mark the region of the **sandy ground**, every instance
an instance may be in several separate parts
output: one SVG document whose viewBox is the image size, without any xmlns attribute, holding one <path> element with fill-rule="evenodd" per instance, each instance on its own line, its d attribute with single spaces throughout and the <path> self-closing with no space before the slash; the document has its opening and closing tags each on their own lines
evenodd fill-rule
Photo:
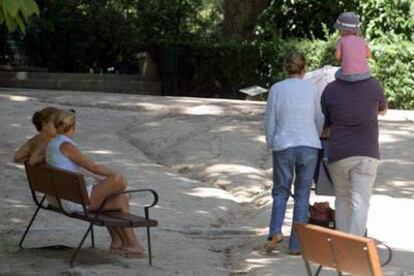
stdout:
<svg viewBox="0 0 414 276">
<path fill-rule="evenodd" d="M 265 240 L 270 212 L 271 162 L 270 153 L 265 147 L 263 132 L 263 102 L 254 102 L 207 99 L 160 97 L 63 91 L 17 90 L 2 89 L 0 93 L 1 138 L 0 143 L 0 275 L 111 275 L 118 273 L 131 275 L 306 275 L 301 258 L 288 256 L 286 242 L 282 243 L 279 251 L 270 256 L 263 253 L 262 246 Z M 88 241 L 79 256 L 79 263 L 72 269 L 67 263 L 73 250 L 50 250 L 33 248 L 56 244 L 76 246 L 88 224 L 50 213 L 40 213 L 26 241 L 26 246 L 32 249 L 18 250 L 19 239 L 34 210 L 23 168 L 11 162 L 12 151 L 35 132 L 30 120 L 32 113 L 48 105 L 76 109 L 78 121 L 77 143 L 82 150 L 95 160 L 113 166 L 126 175 L 130 188 L 152 188 L 158 191 L 160 198 L 159 205 L 151 210 L 151 216 L 160 221 L 160 226 L 152 231 L 154 266 L 149 267 L 146 260 L 128 260 L 106 254 L 110 238 L 104 229 L 96 228 L 97 249 L 90 249 Z M 414 223 L 411 216 L 414 211 L 414 112 L 392 111 L 380 120 L 382 161 L 371 205 L 368 229 L 370 236 L 385 242 L 393 248 L 393 262 L 383 269 L 386 275 L 414 275 Z M 145 197 L 132 198 L 132 210 L 137 213 L 143 213 L 141 205 L 150 199 Z M 290 203 L 283 233 L 288 236 L 291 223 L 292 201 Z M 333 203 L 332 198 L 312 195 L 311 202 L 327 200 Z M 140 229 L 136 231 L 144 244 L 146 243 L 144 230 Z M 330 271 L 325 271 L 320 275 L 337 275 Z M 384 257 L 382 249 L 379 254 Z"/>
</svg>

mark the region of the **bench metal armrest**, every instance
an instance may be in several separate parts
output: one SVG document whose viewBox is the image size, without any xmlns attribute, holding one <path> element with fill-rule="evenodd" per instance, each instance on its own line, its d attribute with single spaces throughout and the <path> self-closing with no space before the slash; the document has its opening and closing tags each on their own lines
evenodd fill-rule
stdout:
<svg viewBox="0 0 414 276">
<path fill-rule="evenodd" d="M 114 198 L 119 195 L 124 194 L 136 193 L 141 192 L 147 192 L 152 193 L 153 197 L 153 202 L 149 205 L 144 206 L 145 216 L 145 217 L 148 221 L 149 217 L 149 208 L 153 207 L 154 206 L 158 203 L 158 195 L 156 191 L 151 189 L 135 189 L 131 190 L 128 190 L 120 192 L 115 192 L 108 195 L 103 201 L 99 207 L 95 212 L 94 222 L 102 212 L 104 207 L 109 200 Z"/>
<path fill-rule="evenodd" d="M 158 199 L 159 199 L 158 195 L 156 191 L 152 189 L 135 189 L 131 190 L 127 190 L 122 192 L 117 193 L 120 194 L 126 194 L 142 192 L 147 192 L 152 193 L 153 197 L 153 202 L 149 205 L 143 207 L 145 208 L 150 208 L 154 206 L 158 203 Z"/>
</svg>

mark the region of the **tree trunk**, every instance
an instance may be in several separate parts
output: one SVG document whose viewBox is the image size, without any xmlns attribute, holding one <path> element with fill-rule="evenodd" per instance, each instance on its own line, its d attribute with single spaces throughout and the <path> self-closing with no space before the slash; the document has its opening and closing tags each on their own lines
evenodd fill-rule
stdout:
<svg viewBox="0 0 414 276">
<path fill-rule="evenodd" d="M 271 0 L 224 0 L 223 6 L 224 10 L 224 34 L 228 37 L 239 38 L 243 38 L 248 39 L 253 37 L 254 33 L 254 29 L 258 18 L 262 11 L 266 9 L 270 4 Z"/>
</svg>

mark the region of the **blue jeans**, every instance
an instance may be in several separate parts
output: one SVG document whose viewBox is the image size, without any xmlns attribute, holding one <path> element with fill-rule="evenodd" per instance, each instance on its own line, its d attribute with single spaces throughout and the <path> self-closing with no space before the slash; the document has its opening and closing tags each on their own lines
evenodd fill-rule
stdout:
<svg viewBox="0 0 414 276">
<path fill-rule="evenodd" d="M 273 187 L 272 191 L 273 203 L 269 231 L 269 239 L 277 234 L 281 234 L 281 229 L 284 222 L 287 202 L 291 193 L 291 185 L 295 176 L 294 187 L 294 201 L 293 222 L 307 223 L 308 219 L 308 214 L 310 191 L 318 156 L 318 149 L 309 147 L 300 146 L 278 151 L 273 151 Z M 299 251 L 299 243 L 293 226 L 289 242 L 289 250 L 294 251 Z"/>
</svg>

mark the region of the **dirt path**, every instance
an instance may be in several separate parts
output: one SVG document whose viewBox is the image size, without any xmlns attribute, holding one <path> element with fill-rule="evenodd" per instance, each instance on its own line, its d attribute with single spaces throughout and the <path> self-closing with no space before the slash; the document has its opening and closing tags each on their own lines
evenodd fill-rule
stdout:
<svg viewBox="0 0 414 276">
<path fill-rule="evenodd" d="M 264 103 L 222 100 L 142 96 L 130 95 L 49 91 L 7 91 L 0 92 L 0 113 L 2 120 L 0 151 L 0 177 L 2 188 L 0 196 L 0 248 L 0 273 L 33 275 L 56 274 L 82 275 L 122 273 L 126 275 L 228 275 L 240 274 L 259 275 L 303 275 L 304 271 L 301 259 L 285 255 L 286 243 L 282 244 L 280 254 L 264 255 L 261 249 L 265 239 L 270 212 L 271 161 L 269 152 L 265 149 L 262 123 Z M 72 251 L 17 250 L 18 239 L 32 212 L 33 208 L 22 168 L 10 162 L 11 151 L 34 132 L 29 119 L 33 112 L 48 104 L 64 107 L 73 107 L 77 110 L 79 135 L 76 139 L 82 150 L 95 160 L 115 166 L 129 178 L 131 188 L 152 187 L 160 193 L 160 204 L 153 212 L 153 216 L 160 220 L 160 227 L 153 231 L 154 268 L 147 267 L 146 261 L 132 261 L 106 255 L 109 235 L 102 229 L 97 229 L 98 250 L 85 249 L 82 253 L 83 262 L 72 270 L 65 261 Z M 395 215 L 414 209 L 413 144 L 414 123 L 402 120 L 401 113 L 394 113 L 381 122 L 381 149 L 383 158 L 370 214 L 369 228 L 371 236 L 385 241 L 395 248 L 395 258 L 386 271 L 386 275 L 397 275 L 414 269 L 410 261 L 414 258 L 414 245 L 411 236 L 414 224 L 403 216 L 395 221 Z M 80 222 L 70 221 L 54 215 L 41 215 L 28 239 L 28 246 L 63 243 L 74 247 L 86 225 Z M 289 234 L 292 202 L 290 202 L 284 233 Z M 133 209 L 138 212 L 140 200 L 133 200 Z M 138 230 L 140 237 L 145 240 L 144 231 Z M 389 221 L 395 222 L 396 227 L 389 227 Z M 312 200 L 326 200 L 312 196 Z"/>
</svg>

